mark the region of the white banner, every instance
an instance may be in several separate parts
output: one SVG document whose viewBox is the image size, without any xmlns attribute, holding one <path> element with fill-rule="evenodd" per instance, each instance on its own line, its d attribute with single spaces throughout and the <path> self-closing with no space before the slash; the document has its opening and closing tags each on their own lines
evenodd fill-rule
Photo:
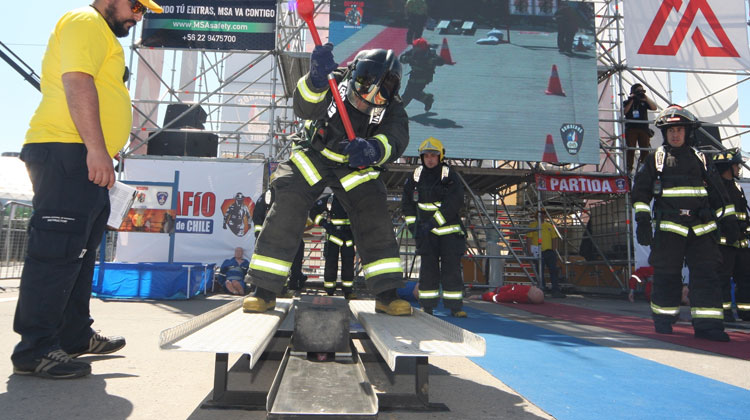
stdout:
<svg viewBox="0 0 750 420">
<path fill-rule="evenodd" d="M 125 168 L 125 180 L 137 182 L 173 182 L 175 171 L 179 171 L 179 188 L 175 227 L 174 262 L 220 263 L 234 255 L 234 248 L 242 247 L 248 260 L 254 249 L 254 237 L 251 219 L 256 199 L 262 194 L 263 163 L 239 160 L 233 161 L 199 161 L 128 159 Z M 115 262 L 168 262 L 169 235 L 137 232 L 122 232 L 118 235 Z M 171 202 L 171 197 L 166 201 Z"/>
<path fill-rule="evenodd" d="M 624 6 L 625 43 L 628 67 L 666 68 L 726 70 L 746 70 L 750 65 L 750 50 L 748 46 L 745 0 L 628 0 Z"/>
<path fill-rule="evenodd" d="M 738 76 L 732 75 L 700 74 L 686 74 L 686 83 L 687 103 L 692 104 L 689 108 L 701 121 L 714 124 L 740 125 L 738 90 L 736 85 Z M 739 127 L 719 127 L 722 142 L 727 148 L 740 146 Z"/>
</svg>

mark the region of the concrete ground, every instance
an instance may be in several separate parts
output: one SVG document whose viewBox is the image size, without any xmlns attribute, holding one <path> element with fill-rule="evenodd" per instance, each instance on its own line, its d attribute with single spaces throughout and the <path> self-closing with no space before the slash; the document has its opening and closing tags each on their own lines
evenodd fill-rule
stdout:
<svg viewBox="0 0 750 420">
<path fill-rule="evenodd" d="M 112 355 L 83 358 L 92 363 L 93 374 L 86 378 L 58 381 L 13 375 L 9 358 L 18 337 L 12 330 L 18 280 L 0 280 L 0 323 L 0 377 L 7 378 L 0 386 L 0 419 L 85 418 L 132 419 L 264 419 L 266 412 L 225 409 L 201 409 L 201 404 L 210 398 L 213 386 L 214 354 L 159 350 L 157 343 L 159 332 L 228 302 L 232 297 L 221 295 L 197 298 L 187 301 L 164 301 L 136 302 L 92 300 L 92 313 L 96 320 L 94 327 L 106 335 L 124 335 L 129 343 L 123 350 Z M 467 358 L 431 358 L 430 401 L 445 403 L 452 411 L 427 413 L 403 412 L 380 412 L 380 419 L 525 419 L 553 418 Z M 750 388 L 750 362 L 595 327 L 554 320 L 515 308 L 471 300 L 468 305 L 518 321 L 537 325 L 746 389 Z M 628 315 L 648 315 L 646 302 L 630 303 L 623 299 L 599 298 L 572 295 L 561 302 Z M 372 381 L 377 387 L 383 378 L 372 377 Z M 230 355 L 231 366 L 241 355 Z M 256 378 L 256 383 L 264 381 L 269 378 Z"/>
</svg>

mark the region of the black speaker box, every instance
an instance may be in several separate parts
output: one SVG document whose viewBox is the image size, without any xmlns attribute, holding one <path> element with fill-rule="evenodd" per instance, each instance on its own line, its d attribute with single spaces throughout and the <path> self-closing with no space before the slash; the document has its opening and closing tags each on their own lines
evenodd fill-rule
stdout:
<svg viewBox="0 0 750 420">
<path fill-rule="evenodd" d="M 199 105 L 195 108 L 194 108 L 187 114 L 168 127 L 168 128 L 172 129 L 186 127 L 204 129 L 204 124 L 206 121 L 207 115 L 204 109 Z M 184 112 L 188 110 L 191 106 L 190 104 L 170 104 L 167 107 L 163 125 L 166 126 Z"/>
<path fill-rule="evenodd" d="M 710 146 L 717 147 L 715 143 L 706 135 L 698 129 L 695 134 L 695 140 L 696 146 Z M 709 133 L 721 144 L 721 137 L 718 126 L 709 124 L 702 124 L 701 127 Z"/>
<path fill-rule="evenodd" d="M 151 136 L 147 145 L 147 155 L 154 155 L 181 156 L 206 157 L 217 157 L 218 145 L 218 136 L 213 133 L 207 133 L 202 131 L 190 129 L 182 129 L 178 132 L 161 132 L 155 136 Z"/>
</svg>

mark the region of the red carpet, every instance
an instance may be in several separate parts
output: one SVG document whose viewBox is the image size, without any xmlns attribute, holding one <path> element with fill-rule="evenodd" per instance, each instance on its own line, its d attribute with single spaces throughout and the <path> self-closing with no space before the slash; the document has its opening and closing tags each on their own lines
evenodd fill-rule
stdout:
<svg viewBox="0 0 750 420">
<path fill-rule="evenodd" d="M 532 304 L 500 304 L 506 306 L 557 319 L 595 326 L 658 340 L 715 353 L 746 360 L 750 360 L 750 334 L 728 330 L 732 342 L 724 343 L 707 341 L 694 338 L 692 327 L 678 324 L 673 327 L 674 333 L 670 335 L 658 334 L 654 331 L 653 322 L 649 319 L 630 316 L 618 315 L 564 304 L 546 303 L 538 305 Z"/>
<path fill-rule="evenodd" d="M 407 28 L 399 28 L 385 27 L 381 32 L 359 48 L 357 51 L 348 57 L 339 64 L 340 66 L 344 66 L 354 59 L 354 58 L 359 51 L 367 49 L 375 49 L 379 48 L 384 49 L 392 49 L 397 57 L 407 48 L 406 39 Z"/>
</svg>

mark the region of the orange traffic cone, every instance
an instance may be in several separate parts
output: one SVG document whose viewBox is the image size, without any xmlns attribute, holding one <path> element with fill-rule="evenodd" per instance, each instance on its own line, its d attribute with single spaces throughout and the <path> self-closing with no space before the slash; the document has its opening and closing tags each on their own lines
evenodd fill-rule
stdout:
<svg viewBox="0 0 750 420">
<path fill-rule="evenodd" d="M 551 95 L 566 96 L 566 95 L 562 88 L 558 73 L 557 65 L 553 65 L 550 78 L 548 84 L 547 90 L 544 92 L 548 95 Z"/>
<path fill-rule="evenodd" d="M 451 56 L 447 41 L 447 38 L 444 37 L 442 43 L 439 54 L 441 58 L 445 61 L 446 64 L 453 65 L 457 63 L 453 62 Z"/>
<path fill-rule="evenodd" d="M 543 162 L 558 163 L 558 160 L 555 149 L 552 135 L 548 134 L 546 140 L 544 151 L 542 159 Z"/>
</svg>

